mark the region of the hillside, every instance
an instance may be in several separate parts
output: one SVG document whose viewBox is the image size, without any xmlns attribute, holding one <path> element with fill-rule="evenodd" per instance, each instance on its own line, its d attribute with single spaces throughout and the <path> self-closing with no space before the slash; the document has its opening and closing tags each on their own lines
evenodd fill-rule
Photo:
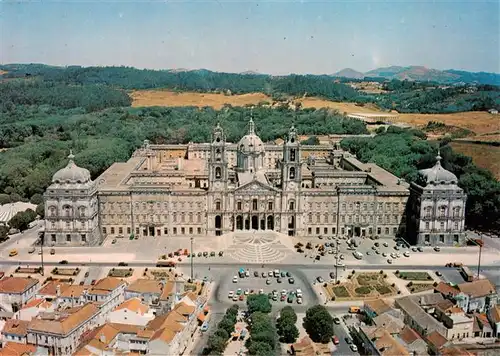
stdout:
<svg viewBox="0 0 500 356">
<path fill-rule="evenodd" d="M 338 77 L 348 78 L 355 79 L 363 79 L 365 76 L 365 74 L 361 72 L 355 70 L 351 68 L 346 68 L 333 74 L 333 76 Z"/>
</svg>

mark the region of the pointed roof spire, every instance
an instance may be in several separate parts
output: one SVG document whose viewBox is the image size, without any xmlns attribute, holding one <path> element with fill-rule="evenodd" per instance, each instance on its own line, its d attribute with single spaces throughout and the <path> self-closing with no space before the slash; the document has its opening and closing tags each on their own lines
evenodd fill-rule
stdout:
<svg viewBox="0 0 500 356">
<path fill-rule="evenodd" d="M 436 157 L 436 165 L 441 165 L 440 162 L 442 158 L 440 154 L 440 147 L 438 147 L 438 153 Z"/>
<path fill-rule="evenodd" d="M 72 149 L 70 149 L 70 152 L 68 156 L 67 157 L 69 160 L 69 164 L 74 164 L 74 158 L 75 156 L 73 154 Z"/>
<path fill-rule="evenodd" d="M 250 135 L 254 135 L 255 133 L 255 128 L 253 119 L 252 114 L 249 121 L 249 129 L 248 134 Z"/>
</svg>

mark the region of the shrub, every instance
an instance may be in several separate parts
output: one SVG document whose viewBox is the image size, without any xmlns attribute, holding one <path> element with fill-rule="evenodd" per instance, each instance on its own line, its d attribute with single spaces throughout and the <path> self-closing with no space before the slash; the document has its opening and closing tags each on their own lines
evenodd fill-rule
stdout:
<svg viewBox="0 0 500 356">
<path fill-rule="evenodd" d="M 397 276 L 399 274 L 399 270 L 396 270 L 395 273 Z"/>
<path fill-rule="evenodd" d="M 380 273 L 382 275 L 384 273 L 383 270 L 380 270 L 379 274 Z"/>
</svg>

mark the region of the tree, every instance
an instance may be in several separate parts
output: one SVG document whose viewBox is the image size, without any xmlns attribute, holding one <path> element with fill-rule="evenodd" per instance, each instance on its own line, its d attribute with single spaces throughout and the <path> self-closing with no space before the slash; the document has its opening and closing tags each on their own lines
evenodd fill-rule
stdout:
<svg viewBox="0 0 500 356">
<path fill-rule="evenodd" d="M 227 342 L 227 339 L 225 339 L 216 334 L 213 334 L 209 336 L 206 349 L 208 349 L 207 355 L 208 354 L 221 354 L 224 350 L 226 346 Z"/>
<path fill-rule="evenodd" d="M 8 228 L 6 226 L 0 225 L 0 242 L 2 242 L 8 239 Z"/>
<path fill-rule="evenodd" d="M 275 354 L 274 350 L 268 343 L 262 342 L 251 342 L 248 347 L 248 353 L 251 355 L 268 356 L 266 355 L 272 356 L 276 355 Z"/>
<path fill-rule="evenodd" d="M 333 318 L 329 313 L 324 306 L 317 305 L 310 308 L 306 311 L 306 315 L 303 321 L 303 325 L 311 340 L 315 342 L 328 343 L 334 334 L 333 323 Z"/>
<path fill-rule="evenodd" d="M 10 197 L 8 194 L 0 194 L 0 205 L 2 205 L 7 204 L 11 202 Z"/>
<path fill-rule="evenodd" d="M 35 204 L 33 205 L 38 205 L 42 203 L 43 201 L 43 196 L 41 194 L 37 193 L 36 193 L 30 197 L 30 203 Z"/>
<path fill-rule="evenodd" d="M 272 308 L 271 304 L 267 295 L 263 294 L 253 294 L 248 296 L 247 301 L 247 307 L 250 314 L 252 314 L 256 312 L 269 313 L 271 312 Z"/>
<path fill-rule="evenodd" d="M 33 210 L 29 209 L 28 209 L 24 212 L 19 212 L 11 218 L 8 224 L 10 227 L 18 230 L 22 232 L 23 231 L 27 229 L 28 229 L 30 223 L 35 220 L 36 216 L 36 214 Z"/>
<path fill-rule="evenodd" d="M 39 215 L 42 220 L 44 218 L 45 208 L 43 201 L 42 203 L 41 203 L 36 207 L 36 211 L 35 211 L 37 215 Z"/>
<path fill-rule="evenodd" d="M 297 316 L 294 310 L 289 306 L 285 306 L 280 312 L 280 316 L 277 322 L 276 327 L 278 335 L 280 335 L 280 341 L 286 343 L 294 343 L 299 335 L 299 332 L 295 324 L 297 321 Z"/>
</svg>

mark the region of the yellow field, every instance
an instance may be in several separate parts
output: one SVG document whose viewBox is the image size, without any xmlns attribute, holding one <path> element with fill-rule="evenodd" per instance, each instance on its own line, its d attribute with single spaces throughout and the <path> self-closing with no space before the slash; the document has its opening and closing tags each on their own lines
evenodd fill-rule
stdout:
<svg viewBox="0 0 500 356">
<path fill-rule="evenodd" d="M 221 109 L 225 103 L 234 106 L 256 105 L 262 101 L 266 101 L 272 104 L 272 99 L 267 95 L 260 93 L 254 93 L 239 95 L 231 95 L 227 96 L 222 94 L 186 92 L 178 93 L 166 90 L 142 90 L 138 91 L 131 91 L 129 94 L 133 100 L 132 107 L 151 106 L 194 106 L 199 107 L 210 106 L 216 109 Z M 399 114 L 399 122 L 405 123 L 413 126 L 420 127 L 425 125 L 430 121 L 442 122 L 447 125 L 464 128 L 473 132 L 477 135 L 483 135 L 487 133 L 500 133 L 500 115 L 495 115 L 484 112 L 463 112 L 465 113 L 443 114 Z M 301 102 L 303 108 L 330 108 L 346 114 L 355 113 L 373 113 L 382 112 L 375 105 L 371 104 L 360 106 L 353 103 L 341 102 L 335 102 L 318 98 L 308 97 L 292 100 L 294 103 Z"/>
<path fill-rule="evenodd" d="M 459 142 L 453 141 L 451 145 L 454 151 L 461 153 L 472 158 L 474 163 L 478 166 L 482 168 L 488 169 L 498 179 L 500 179 L 500 147 L 491 146 L 491 145 L 469 143 L 465 142 Z"/>
<path fill-rule="evenodd" d="M 264 94 L 260 93 L 252 93 L 248 94 L 227 96 L 222 94 L 205 93 L 183 92 L 179 93 L 165 90 L 143 90 L 139 91 L 133 91 L 129 93 L 133 100 L 132 107 L 164 106 L 192 106 L 201 107 L 210 106 L 217 110 L 221 108 L 226 104 L 234 106 L 256 105 L 260 102 L 265 101 L 272 102 L 271 98 Z"/>
</svg>

